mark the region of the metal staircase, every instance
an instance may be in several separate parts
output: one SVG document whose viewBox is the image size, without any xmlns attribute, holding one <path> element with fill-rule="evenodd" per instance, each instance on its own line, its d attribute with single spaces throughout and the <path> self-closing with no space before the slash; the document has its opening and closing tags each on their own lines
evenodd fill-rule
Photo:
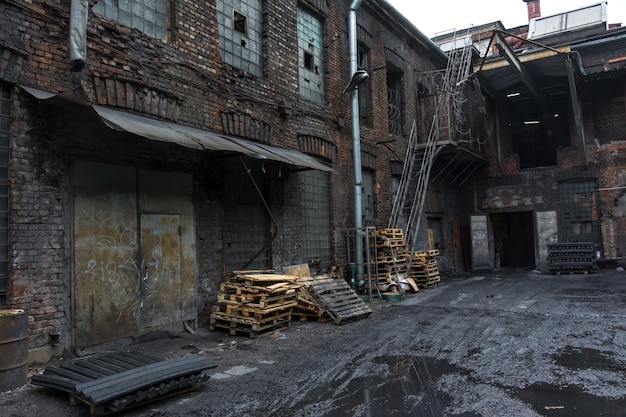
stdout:
<svg viewBox="0 0 626 417">
<path fill-rule="evenodd" d="M 415 120 L 412 127 L 405 156 L 403 170 L 398 189 L 394 199 L 388 228 L 403 228 L 407 245 L 411 253 L 416 250 L 417 237 L 424 207 L 431 171 L 438 154 L 443 147 L 442 142 L 455 141 L 460 137 L 469 133 L 462 130 L 464 119 L 462 106 L 465 100 L 462 90 L 462 85 L 469 77 L 471 65 L 472 46 L 471 41 L 458 48 L 453 48 L 449 53 L 448 63 L 443 77 L 437 86 L 435 110 L 432 119 L 426 142 L 421 144 L 418 140 L 418 134 Z"/>
</svg>

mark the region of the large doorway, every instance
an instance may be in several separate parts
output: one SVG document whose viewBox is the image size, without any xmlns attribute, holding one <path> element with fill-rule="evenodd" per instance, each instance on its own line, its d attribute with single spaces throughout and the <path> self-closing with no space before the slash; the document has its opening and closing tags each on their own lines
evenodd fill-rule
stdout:
<svg viewBox="0 0 626 417">
<path fill-rule="evenodd" d="M 86 161 L 75 161 L 74 172 L 73 241 L 73 305 L 74 343 L 77 348 L 92 346 L 161 329 L 183 329 L 183 322 L 197 319 L 195 275 L 195 238 L 192 196 L 193 184 L 191 174 L 157 171 Z"/>
<path fill-rule="evenodd" d="M 500 213 L 491 215 L 491 222 L 493 230 L 495 259 L 495 267 L 526 267 L 535 268 L 534 230 L 533 211 L 522 211 L 524 212 Z"/>
</svg>

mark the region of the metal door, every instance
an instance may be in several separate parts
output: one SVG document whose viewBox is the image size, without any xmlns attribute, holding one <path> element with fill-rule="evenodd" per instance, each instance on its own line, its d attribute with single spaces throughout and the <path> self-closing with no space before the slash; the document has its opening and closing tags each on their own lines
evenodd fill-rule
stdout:
<svg viewBox="0 0 626 417">
<path fill-rule="evenodd" d="M 491 256 L 491 233 L 488 216 L 484 215 L 475 215 L 470 217 L 471 236 L 472 246 L 472 269 L 476 270 L 485 269 L 489 269 L 492 267 Z"/>
<path fill-rule="evenodd" d="M 142 329 L 178 322 L 182 320 L 181 297 L 181 254 L 180 215 L 152 214 L 142 214 L 140 218 L 141 230 L 141 318 Z"/>
<path fill-rule="evenodd" d="M 91 162 L 76 161 L 74 180 L 74 236 L 73 313 L 75 345 L 79 347 L 89 346 L 137 334 L 139 315 L 139 289 L 137 261 L 138 248 L 135 179 L 135 169 Z"/>
</svg>

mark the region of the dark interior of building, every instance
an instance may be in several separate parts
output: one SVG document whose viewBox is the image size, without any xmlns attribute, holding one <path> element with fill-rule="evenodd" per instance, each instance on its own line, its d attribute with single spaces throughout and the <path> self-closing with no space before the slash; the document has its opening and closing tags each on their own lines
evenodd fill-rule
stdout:
<svg viewBox="0 0 626 417">
<path fill-rule="evenodd" d="M 494 237 L 496 262 L 501 267 L 535 267 L 534 247 L 533 216 L 531 211 L 521 211 L 523 212 L 500 213 L 491 215 Z"/>
</svg>

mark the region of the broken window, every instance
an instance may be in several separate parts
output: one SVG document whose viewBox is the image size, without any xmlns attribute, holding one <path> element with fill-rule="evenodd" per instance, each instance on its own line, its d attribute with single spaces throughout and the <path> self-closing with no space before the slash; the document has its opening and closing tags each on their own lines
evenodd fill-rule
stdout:
<svg viewBox="0 0 626 417">
<path fill-rule="evenodd" d="M 298 11 L 298 21 L 297 25 L 298 29 L 299 71 L 299 96 L 322 105 L 325 101 L 324 82 L 323 73 L 322 22 L 312 14 L 307 11 L 300 8 Z"/>
<path fill-rule="evenodd" d="M 242 14 L 235 10 L 234 9 L 233 15 L 233 19 L 234 29 L 238 32 L 246 36 L 248 35 L 247 18 L 246 16 Z"/>
<path fill-rule="evenodd" d="M 9 192 L 10 188 L 9 175 L 11 115 L 12 94 L 10 85 L 0 83 L 0 306 L 4 306 L 8 305 L 9 284 L 9 241 L 8 237 L 9 211 Z"/>
<path fill-rule="evenodd" d="M 312 262 L 322 269 L 330 267 L 332 263 L 331 242 L 331 224 L 329 174 L 326 172 L 315 170 L 301 172 L 301 182 L 302 192 L 301 196 L 302 206 L 302 218 L 303 232 L 302 241 L 304 262 L 310 263 L 310 261 L 319 259 L 319 262 Z"/>
<path fill-rule="evenodd" d="M 225 64 L 256 76 L 262 76 L 262 32 L 263 28 L 262 13 L 262 0 L 240 0 L 236 1 L 221 1 L 217 11 L 217 19 L 219 31 L 219 46 L 221 58 Z"/>
<path fill-rule="evenodd" d="M 98 14 L 128 27 L 136 29 L 152 38 L 164 40 L 167 38 L 167 0 L 100 0 L 93 7 L 94 13 Z"/>
</svg>

